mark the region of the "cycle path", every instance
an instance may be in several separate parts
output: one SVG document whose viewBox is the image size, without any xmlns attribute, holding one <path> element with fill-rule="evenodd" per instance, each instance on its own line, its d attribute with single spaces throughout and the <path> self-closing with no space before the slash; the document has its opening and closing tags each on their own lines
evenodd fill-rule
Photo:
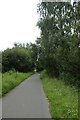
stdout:
<svg viewBox="0 0 80 120">
<path fill-rule="evenodd" d="M 49 107 L 48 102 L 44 93 L 42 85 L 40 78 L 40 75 L 37 73 L 33 75 L 24 81 L 18 86 L 12 90 L 7 94 L 3 97 L 2 102 L 2 118 L 51 118 L 49 111 Z"/>
</svg>

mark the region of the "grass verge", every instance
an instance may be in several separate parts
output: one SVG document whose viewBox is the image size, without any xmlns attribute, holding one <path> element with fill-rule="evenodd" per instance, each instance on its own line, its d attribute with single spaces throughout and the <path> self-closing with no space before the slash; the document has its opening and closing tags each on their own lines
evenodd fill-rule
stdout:
<svg viewBox="0 0 80 120">
<path fill-rule="evenodd" d="M 78 118 L 78 90 L 74 88 L 76 87 L 70 87 L 70 86 L 65 84 L 62 80 L 59 80 L 55 78 L 51 78 L 45 73 L 47 72 L 42 72 L 41 74 L 41 78 L 44 90 L 47 97 L 49 101 L 50 109 L 50 111 L 52 118 L 72 118 L 72 119 L 76 118 L 74 119 Z"/>
<path fill-rule="evenodd" d="M 3 96 L 7 93 L 12 89 L 17 86 L 23 81 L 33 74 L 34 73 L 28 72 L 30 73 L 19 73 L 12 71 L 8 71 L 10 72 L 7 72 L 3 74 L 2 75 L 2 96 Z"/>
</svg>

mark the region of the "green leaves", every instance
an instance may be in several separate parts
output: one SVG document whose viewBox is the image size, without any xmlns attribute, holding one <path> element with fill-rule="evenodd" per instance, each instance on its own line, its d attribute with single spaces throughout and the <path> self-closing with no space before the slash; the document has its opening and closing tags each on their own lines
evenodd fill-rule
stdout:
<svg viewBox="0 0 80 120">
<path fill-rule="evenodd" d="M 5 72 L 14 68 L 16 71 L 25 72 L 31 71 L 34 70 L 35 64 L 37 57 L 37 52 L 36 48 L 37 50 L 35 43 L 34 45 L 32 44 L 30 45 L 26 45 L 28 46 L 24 47 L 21 45 L 17 45 L 11 49 L 7 49 L 2 53 L 3 59 L 2 63 L 3 67 L 3 72 Z"/>
<path fill-rule="evenodd" d="M 43 3 L 40 3 L 39 11 L 41 16 L 40 15 L 40 19 L 37 25 L 41 30 L 41 36 L 40 41 L 41 51 L 40 55 L 44 58 L 41 60 L 39 59 L 42 64 L 42 60 L 44 64 L 44 68 L 50 73 L 56 76 L 56 74 L 60 77 L 62 72 L 63 74 L 64 72 L 64 77 L 62 78 L 67 79 L 65 74 L 69 75 L 69 78 L 71 75 L 71 79 L 73 76 L 75 80 L 76 78 L 75 83 L 72 79 L 72 84 L 78 84 L 80 78 L 79 73 L 80 75 L 80 69 L 79 71 L 80 65 L 80 56 L 79 51 L 80 51 L 78 47 L 78 43 L 80 38 L 80 27 L 79 23 L 80 23 L 79 17 L 80 9 L 80 3 L 74 2 L 72 6 L 69 2 L 53 2 L 55 3 L 45 2 L 47 3 L 41 2 Z M 71 84 L 71 81 L 70 82 Z"/>
</svg>

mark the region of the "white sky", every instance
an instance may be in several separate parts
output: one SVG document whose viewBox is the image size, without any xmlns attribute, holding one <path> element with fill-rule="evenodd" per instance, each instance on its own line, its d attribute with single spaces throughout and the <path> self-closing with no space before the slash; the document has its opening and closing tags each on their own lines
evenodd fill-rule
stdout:
<svg viewBox="0 0 80 120">
<path fill-rule="evenodd" d="M 40 30 L 36 26 L 39 16 L 39 14 L 37 14 L 37 5 L 39 2 L 39 0 L 0 0 L 0 50 L 3 50 L 9 47 L 10 49 L 13 46 L 14 42 L 25 43 L 29 42 L 33 42 L 34 43 L 37 37 L 39 37 Z"/>
</svg>

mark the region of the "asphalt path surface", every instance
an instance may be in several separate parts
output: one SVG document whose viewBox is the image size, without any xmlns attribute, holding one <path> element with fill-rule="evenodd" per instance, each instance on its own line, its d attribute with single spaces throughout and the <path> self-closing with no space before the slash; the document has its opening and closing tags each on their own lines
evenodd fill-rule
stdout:
<svg viewBox="0 0 80 120">
<path fill-rule="evenodd" d="M 49 111 L 49 107 L 48 100 L 47 100 L 43 90 L 40 78 L 40 75 L 37 73 L 33 75 L 24 81 L 18 86 L 11 91 L 3 97 L 2 102 L 2 118 L 51 118 L 50 115 Z"/>
</svg>

